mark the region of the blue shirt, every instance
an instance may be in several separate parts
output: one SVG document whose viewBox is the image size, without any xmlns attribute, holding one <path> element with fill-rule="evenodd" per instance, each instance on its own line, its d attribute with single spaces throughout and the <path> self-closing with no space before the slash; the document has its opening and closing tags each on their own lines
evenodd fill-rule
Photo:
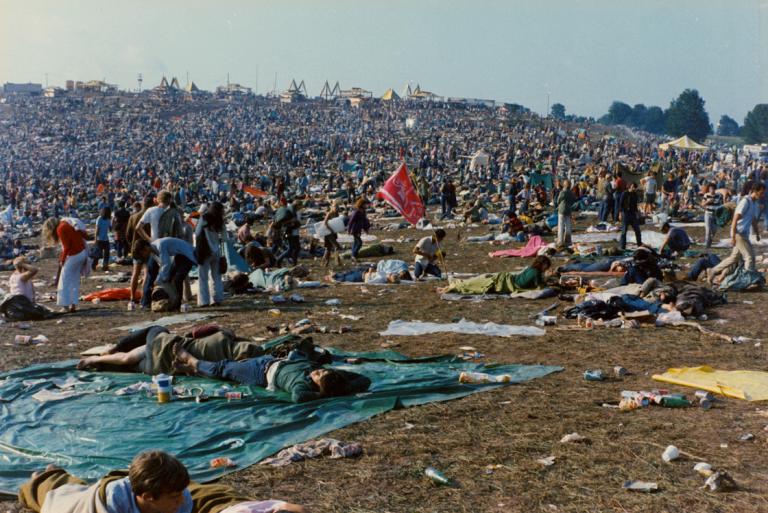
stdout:
<svg viewBox="0 0 768 513">
<path fill-rule="evenodd" d="M 183 255 L 195 264 L 198 264 L 194 254 L 194 246 L 181 239 L 171 237 L 159 238 L 151 244 L 158 253 L 155 257 L 159 262 L 160 268 L 157 278 L 158 282 L 165 282 L 169 279 L 170 273 L 173 263 L 173 258 L 177 255 Z"/>
<path fill-rule="evenodd" d="M 109 483 L 106 488 L 106 505 L 108 513 L 141 513 L 136 502 L 135 497 L 128 477 Z M 184 490 L 184 501 L 182 505 L 175 513 L 192 513 L 193 503 L 189 490 Z"/>
<path fill-rule="evenodd" d="M 111 223 L 110 219 L 106 218 L 99 217 L 96 224 L 96 239 L 99 241 L 109 241 L 109 232 L 111 228 Z"/>
</svg>

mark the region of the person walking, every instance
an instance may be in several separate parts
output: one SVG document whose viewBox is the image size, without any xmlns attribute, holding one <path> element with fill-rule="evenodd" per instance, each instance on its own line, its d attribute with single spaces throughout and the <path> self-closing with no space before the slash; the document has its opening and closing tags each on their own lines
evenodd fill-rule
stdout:
<svg viewBox="0 0 768 513">
<path fill-rule="evenodd" d="M 353 236 L 353 241 L 351 255 L 352 261 L 356 263 L 358 254 L 363 244 L 361 236 L 363 231 L 368 232 L 370 228 L 370 223 L 367 217 L 366 208 L 369 203 L 366 198 L 362 197 L 356 201 L 355 206 L 347 227 L 347 232 Z"/>
<path fill-rule="evenodd" d="M 736 207 L 731 226 L 731 237 L 733 248 L 730 255 L 709 271 L 708 280 L 711 285 L 714 277 L 725 268 L 738 263 L 739 259 L 743 259 L 744 267 L 747 271 L 756 271 L 755 251 L 750 241 L 750 232 L 754 229 L 756 240 L 760 240 L 759 226 L 760 202 L 766 192 L 764 183 L 757 182 L 752 184 L 749 194 L 743 196 Z"/>
<path fill-rule="evenodd" d="M 338 199 L 334 199 L 325 215 L 323 222 L 325 227 L 330 232 L 324 236 L 324 247 L 325 251 L 322 260 L 324 266 L 327 267 L 330 265 L 331 257 L 335 254 L 337 265 L 341 266 L 341 247 L 338 241 L 338 234 L 334 232 L 329 223 L 330 220 L 337 218 L 340 214 L 340 203 Z"/>
</svg>

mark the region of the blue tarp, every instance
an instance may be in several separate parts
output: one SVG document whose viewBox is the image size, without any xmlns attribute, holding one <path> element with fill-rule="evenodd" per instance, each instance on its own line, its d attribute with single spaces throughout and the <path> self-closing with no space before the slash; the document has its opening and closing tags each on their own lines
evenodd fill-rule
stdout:
<svg viewBox="0 0 768 513">
<path fill-rule="evenodd" d="M 269 392 L 258 387 L 238 386 L 234 388 L 250 395 L 240 400 L 213 399 L 199 404 L 190 399 L 161 404 L 146 394 L 116 395 L 115 391 L 125 386 L 152 380 L 148 376 L 123 373 L 97 373 L 76 371 L 74 361 L 33 366 L 0 375 L 0 491 L 13 494 L 33 471 L 54 463 L 85 479 L 94 481 L 112 469 L 127 468 L 135 453 L 156 447 L 176 454 L 188 467 L 193 481 L 209 481 L 236 469 L 210 468 L 209 460 L 220 456 L 233 458 L 241 468 L 254 464 L 288 446 L 305 441 L 396 408 L 454 399 L 498 387 L 505 384 L 465 385 L 457 383 L 460 371 L 478 371 L 511 375 L 514 384 L 563 370 L 554 366 L 503 365 L 486 367 L 451 357 L 410 360 L 395 352 L 387 352 L 339 354 L 348 357 L 375 358 L 358 365 L 340 365 L 344 368 L 369 376 L 373 383 L 369 392 L 355 396 L 332 398 L 301 404 L 286 402 L 287 394 Z M 58 391 L 51 379 L 75 378 L 82 382 L 72 389 L 81 395 L 41 403 L 32 396 L 43 390 Z M 175 385 L 183 387 L 198 386 L 211 392 L 224 382 L 183 376 Z"/>
</svg>

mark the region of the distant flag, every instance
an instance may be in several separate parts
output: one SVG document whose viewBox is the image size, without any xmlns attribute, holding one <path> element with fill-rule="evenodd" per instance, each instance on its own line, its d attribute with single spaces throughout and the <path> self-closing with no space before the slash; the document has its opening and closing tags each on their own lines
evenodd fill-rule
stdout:
<svg viewBox="0 0 768 513">
<path fill-rule="evenodd" d="M 247 193 L 253 195 L 251 196 L 259 197 L 263 197 L 268 195 L 268 193 L 260 189 L 255 188 L 250 186 L 243 186 L 242 190 Z"/>
<path fill-rule="evenodd" d="M 405 163 L 404 161 L 384 184 L 381 190 L 377 191 L 377 197 L 384 200 L 388 203 L 396 210 L 410 223 L 414 225 L 425 216 L 425 207 L 410 179 Z"/>
</svg>

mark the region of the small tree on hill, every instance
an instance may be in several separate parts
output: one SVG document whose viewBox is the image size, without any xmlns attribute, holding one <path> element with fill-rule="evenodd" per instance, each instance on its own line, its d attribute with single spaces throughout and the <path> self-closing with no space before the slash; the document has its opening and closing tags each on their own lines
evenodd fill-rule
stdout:
<svg viewBox="0 0 768 513">
<path fill-rule="evenodd" d="M 675 137 L 687 135 L 697 141 L 703 142 L 707 135 L 711 132 L 711 128 L 708 115 L 704 108 L 705 101 L 699 96 L 698 90 L 686 89 L 678 98 L 672 101 L 669 108 L 666 113 L 666 130 L 668 135 Z"/>
<path fill-rule="evenodd" d="M 722 115 L 718 123 L 717 128 L 717 135 L 722 136 L 738 136 L 740 128 L 737 122 L 733 119 L 727 115 Z"/>
</svg>

